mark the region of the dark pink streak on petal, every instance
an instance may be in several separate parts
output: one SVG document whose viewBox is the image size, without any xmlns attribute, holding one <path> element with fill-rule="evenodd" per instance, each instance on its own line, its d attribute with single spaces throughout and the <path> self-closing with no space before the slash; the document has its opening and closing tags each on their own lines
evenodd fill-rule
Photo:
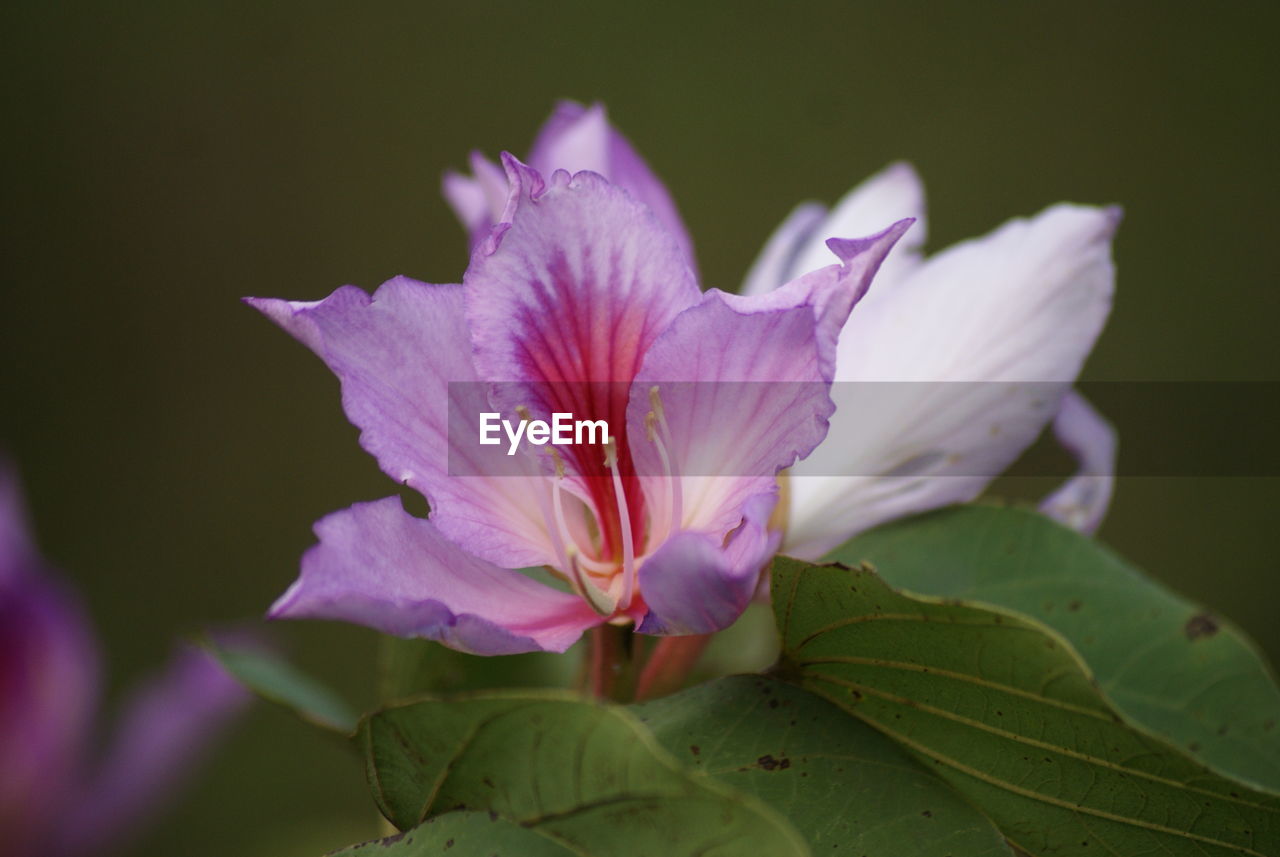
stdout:
<svg viewBox="0 0 1280 857">
<path fill-rule="evenodd" d="M 556 172 L 548 183 L 535 171 L 508 155 L 504 157 L 512 190 L 504 222 L 474 256 L 464 280 L 476 367 L 480 377 L 498 384 L 493 401 L 508 416 L 527 406 L 534 417 L 549 420 L 553 412 L 570 412 L 575 419 L 606 420 L 618 442 L 619 468 L 625 479 L 632 529 L 639 540 L 644 504 L 633 482 L 625 415 L 628 388 L 648 347 L 680 311 L 698 301 L 699 292 L 678 245 L 645 207 L 597 174 Z M 604 554 L 618 554 L 618 523 L 611 480 L 600 448 L 577 446 L 562 449 L 575 483 L 592 504 L 600 521 Z"/>
</svg>

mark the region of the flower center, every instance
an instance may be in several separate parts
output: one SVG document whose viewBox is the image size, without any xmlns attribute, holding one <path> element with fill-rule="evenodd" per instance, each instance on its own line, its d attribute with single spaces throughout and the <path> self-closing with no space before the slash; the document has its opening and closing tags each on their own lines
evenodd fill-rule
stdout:
<svg viewBox="0 0 1280 857">
<path fill-rule="evenodd" d="M 636 476 L 624 477 L 621 471 L 619 442 L 616 437 L 608 437 L 604 449 L 603 465 L 611 491 L 592 491 L 593 503 L 584 502 L 565 485 L 566 467 L 560 451 L 553 447 L 546 447 L 555 464 L 550 506 L 543 500 L 543 515 L 561 573 L 577 593 L 603 616 L 630 608 L 637 594 L 637 573 L 645 553 L 660 546 L 669 535 L 680 528 L 683 506 L 682 485 L 671 454 L 671 436 L 658 388 L 654 386 L 648 391 L 651 407 L 645 418 L 646 440 L 654 445 L 663 469 L 662 474 L 669 489 L 662 497 L 664 508 L 644 508 L 644 550 L 638 552 L 634 533 L 630 524 L 632 512 L 627 483 L 636 491 L 640 485 Z M 566 494 L 584 517 L 582 530 L 612 536 L 608 541 L 621 547 L 620 556 L 601 558 L 594 546 L 584 546 L 569 523 L 565 508 Z M 528 420 L 528 409 L 518 408 L 518 414 Z M 616 529 L 606 526 L 616 522 Z"/>
</svg>

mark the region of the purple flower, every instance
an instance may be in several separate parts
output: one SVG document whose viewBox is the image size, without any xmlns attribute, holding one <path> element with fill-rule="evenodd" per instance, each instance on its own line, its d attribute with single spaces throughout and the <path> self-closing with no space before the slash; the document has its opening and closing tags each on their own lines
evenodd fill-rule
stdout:
<svg viewBox="0 0 1280 857">
<path fill-rule="evenodd" d="M 832 239 L 827 263 L 767 294 L 748 298 L 698 287 L 687 236 L 667 192 L 625 140 L 608 125 L 601 109 L 562 105 L 537 139 L 528 165 L 504 154 L 501 169 L 474 155 L 475 178 L 447 175 L 444 188 L 471 234 L 473 254 L 461 285 L 432 285 L 400 277 L 383 284 L 372 296 L 350 285 L 317 302 L 248 301 L 317 353 L 341 380 L 344 410 L 387 475 L 425 495 L 432 509 L 428 520 L 408 515 L 396 497 L 356 505 L 317 522 L 318 543 L 303 556 L 301 576 L 271 609 L 271 616 L 351 620 L 395 635 L 427 637 L 468 652 L 500 654 L 537 650 L 564 651 L 588 628 L 604 622 L 633 622 L 643 634 L 701 634 L 728 626 L 748 603 L 781 535 L 768 524 L 779 492 L 776 474 L 810 452 L 826 434 L 837 335 L 889 249 L 911 224 L 908 217 L 864 240 Z M 526 476 L 450 476 L 451 453 L 476 473 L 502 473 L 504 450 L 459 444 L 458 437 L 476 437 L 474 417 L 484 410 L 546 419 L 555 411 L 607 422 L 614 436 L 606 447 L 562 447 L 556 457 L 525 458 Z M 716 385 L 686 382 L 756 382 L 753 396 L 700 394 Z M 546 586 L 516 570 L 533 566 L 549 567 L 572 591 Z"/>
<path fill-rule="evenodd" d="M 761 295 L 822 264 L 823 239 L 901 217 L 915 217 L 916 225 L 883 264 L 875 285 L 840 333 L 836 378 L 838 408 L 822 448 L 790 476 L 785 553 L 816 559 L 857 532 L 893 518 L 973 498 L 1035 439 L 1050 420 L 1060 441 L 1080 459 L 1080 472 L 1041 504 L 1046 513 L 1088 532 L 1098 527 L 1111 497 L 1116 440 L 1110 426 L 1071 388 L 1109 313 L 1114 281 L 1110 243 L 1121 216 L 1118 209 L 1056 204 L 1030 220 L 1013 219 L 992 233 L 924 258 L 925 223 L 923 187 L 911 166 L 897 163 L 855 188 L 829 213 L 813 202 L 799 206 L 769 240 L 746 279 L 744 294 Z"/>
<path fill-rule="evenodd" d="M 204 654 L 183 647 L 163 674 L 139 689 L 126 703 L 105 753 L 95 758 L 90 746 L 98 699 L 98 659 L 89 624 L 75 597 L 49 570 L 29 539 L 15 479 L 0 465 L 0 839 L 6 855 L 60 857 L 106 853 L 120 843 L 167 796 L 216 729 L 246 698 L 242 689 Z"/>
</svg>

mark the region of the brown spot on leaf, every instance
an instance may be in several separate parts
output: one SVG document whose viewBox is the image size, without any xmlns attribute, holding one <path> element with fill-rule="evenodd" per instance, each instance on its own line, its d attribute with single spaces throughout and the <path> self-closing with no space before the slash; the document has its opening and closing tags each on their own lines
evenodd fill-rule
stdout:
<svg viewBox="0 0 1280 857">
<path fill-rule="evenodd" d="M 700 747 L 697 745 L 690 745 L 690 752 L 696 756 L 700 754 Z"/>
<path fill-rule="evenodd" d="M 1193 641 L 1199 639 L 1213 636 L 1221 629 L 1215 618 L 1210 613 L 1201 613 L 1191 617 L 1184 626 L 1184 631 L 1188 639 Z"/>
<path fill-rule="evenodd" d="M 1078 600 L 1074 600 L 1069 603 L 1068 608 L 1069 612 L 1078 612 L 1083 604 Z"/>
<path fill-rule="evenodd" d="M 758 758 L 757 765 L 761 768 L 767 771 L 784 770 L 791 766 L 790 759 L 784 756 L 780 760 L 771 755 L 765 755 Z"/>
</svg>

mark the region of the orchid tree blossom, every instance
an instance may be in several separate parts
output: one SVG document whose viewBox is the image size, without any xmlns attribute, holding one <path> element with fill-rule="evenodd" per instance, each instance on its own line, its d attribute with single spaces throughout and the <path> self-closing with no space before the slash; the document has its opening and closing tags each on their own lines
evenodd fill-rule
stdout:
<svg viewBox="0 0 1280 857">
<path fill-rule="evenodd" d="M 29 537 L 15 477 L 0 464 L 0 844 L 10 857 L 85 857 L 113 852 L 167 797 L 217 731 L 247 700 L 247 694 L 204 653 L 185 647 L 179 650 L 167 670 L 138 689 L 127 699 L 106 749 L 100 753 L 90 752 L 98 699 L 99 661 L 89 623 L 77 601 L 39 555 Z"/>
<path fill-rule="evenodd" d="M 609 622 L 656 635 L 704 634 L 728 626 L 748 604 L 781 535 L 768 524 L 778 496 L 777 474 L 813 450 L 826 433 L 838 332 L 910 218 L 875 228 L 870 238 L 830 240 L 827 263 L 766 294 L 747 297 L 698 288 L 687 238 L 664 189 L 597 110 L 563 107 L 535 145 L 532 165 L 504 153 L 500 175 L 477 156 L 475 179 L 447 178 L 446 187 L 471 231 L 473 255 L 460 284 L 429 284 L 398 276 L 370 294 L 349 285 L 314 303 L 252 298 L 252 304 L 319 355 L 340 380 L 344 410 L 387 475 L 425 496 L 432 510 L 425 520 L 408 514 L 397 497 L 358 504 L 320 520 L 297 582 L 272 606 L 271 616 L 344 619 L 397 635 L 431 638 L 463 651 L 486 654 L 565 650 L 587 629 Z M 497 448 L 461 444 L 481 410 L 543 419 L 555 410 L 607 423 L 613 434 L 603 447 L 565 447 L 552 456 L 518 458 L 525 471 L 511 476 Z M 722 383 L 756 383 L 754 398 L 697 394 Z M 555 589 L 520 572 L 544 565 L 565 584 Z M 472 475 L 450 475 L 459 459 Z"/>
<path fill-rule="evenodd" d="M 838 406 L 822 448 L 787 478 L 785 553 L 815 560 L 859 531 L 901 516 L 973 499 L 1051 423 L 1058 438 L 1080 460 L 1080 471 L 1042 503 L 1043 512 L 1089 533 L 1098 527 L 1111 497 L 1116 439 L 1108 423 L 1071 387 L 1108 316 L 1115 282 L 1110 243 L 1121 216 L 1118 209 L 1055 204 L 1032 219 L 1013 219 L 985 237 L 961 243 L 927 258 L 920 252 L 926 236 L 923 187 L 913 168 L 899 162 L 857 186 L 829 212 L 813 202 L 797 207 L 768 241 L 743 284 L 743 294 L 761 296 L 821 265 L 823 239 L 896 218 L 913 217 L 916 224 L 885 261 L 873 287 L 840 331 L 834 394 Z"/>
</svg>

